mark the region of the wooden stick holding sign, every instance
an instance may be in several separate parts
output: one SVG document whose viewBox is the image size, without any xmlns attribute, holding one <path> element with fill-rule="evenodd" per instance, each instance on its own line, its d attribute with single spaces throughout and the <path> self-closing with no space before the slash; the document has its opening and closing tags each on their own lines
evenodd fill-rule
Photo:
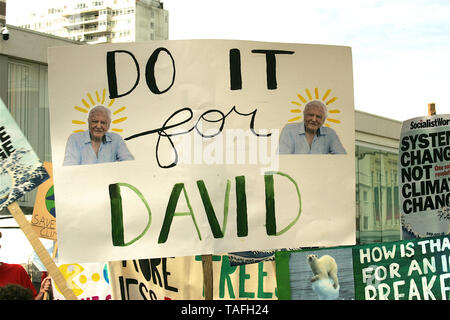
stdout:
<svg viewBox="0 0 450 320">
<path fill-rule="evenodd" d="M 52 255 L 52 259 L 53 261 L 56 257 L 57 253 L 57 241 L 54 241 L 54 245 Z M 49 299 L 49 295 L 48 292 L 45 292 L 44 295 L 44 299 L 42 300 L 47 300 Z"/>
<path fill-rule="evenodd" d="M 434 115 L 436 115 L 436 112 L 435 103 L 429 103 L 428 106 L 428 114 L 429 116 Z"/>
<path fill-rule="evenodd" d="M 205 297 L 205 300 L 213 300 L 213 274 L 212 259 L 212 255 L 208 254 L 210 255 L 202 255 L 203 280 Z"/>
<path fill-rule="evenodd" d="M 56 284 L 63 295 L 67 300 L 78 300 L 76 296 L 72 290 L 68 288 L 67 283 L 64 277 L 47 251 L 43 245 L 22 211 L 17 202 L 14 202 L 8 206 L 8 209 L 29 241 L 33 248 L 44 265 L 47 269 L 49 273 L 53 280 Z"/>
</svg>

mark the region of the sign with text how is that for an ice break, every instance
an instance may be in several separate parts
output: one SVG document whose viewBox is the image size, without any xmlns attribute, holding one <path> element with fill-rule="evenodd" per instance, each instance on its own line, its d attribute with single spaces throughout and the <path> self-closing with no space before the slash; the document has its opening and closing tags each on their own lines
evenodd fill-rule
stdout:
<svg viewBox="0 0 450 320">
<path fill-rule="evenodd" d="M 223 40 L 181 40 L 50 48 L 49 53 L 49 78 L 53 176 L 56 193 L 55 206 L 58 211 L 58 240 L 61 260 L 82 262 L 193 255 L 291 247 L 353 244 L 355 240 L 354 213 L 354 117 L 351 50 L 347 47 Z"/>
</svg>

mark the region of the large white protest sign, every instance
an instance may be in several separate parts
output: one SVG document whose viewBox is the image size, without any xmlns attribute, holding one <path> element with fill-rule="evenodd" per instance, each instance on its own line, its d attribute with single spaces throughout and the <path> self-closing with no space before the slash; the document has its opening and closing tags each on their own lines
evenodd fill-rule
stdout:
<svg viewBox="0 0 450 320">
<path fill-rule="evenodd" d="M 61 261 L 104 261 L 177 256 L 305 246 L 325 246 L 355 244 L 354 214 L 354 116 L 351 50 L 347 47 L 218 40 L 181 40 L 53 48 L 49 49 L 49 84 L 52 149 L 56 207 L 58 211 L 58 240 Z M 324 103 L 328 116 L 312 142 L 306 139 L 303 110 L 310 100 Z M 95 105 L 102 105 L 111 111 L 112 122 L 100 148 L 95 150 L 97 133 L 88 131 L 88 113 Z M 320 126 L 324 119 L 323 112 L 317 115 L 318 106 L 310 108 L 311 127 Z M 317 154 L 285 154 L 290 147 L 296 153 L 312 152 Z M 100 130 L 103 122 L 95 118 Z"/>
<path fill-rule="evenodd" d="M 449 233 L 450 209 L 450 185 L 449 181 L 450 169 L 450 114 L 414 118 L 403 122 L 400 140 L 399 161 L 399 179 L 400 203 L 402 218 L 403 238 L 405 239 L 437 236 Z"/>
</svg>

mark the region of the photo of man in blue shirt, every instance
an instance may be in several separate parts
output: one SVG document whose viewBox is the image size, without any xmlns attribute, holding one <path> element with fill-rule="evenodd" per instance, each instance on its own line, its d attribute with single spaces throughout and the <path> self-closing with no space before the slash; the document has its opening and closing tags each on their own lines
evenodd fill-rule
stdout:
<svg viewBox="0 0 450 320">
<path fill-rule="evenodd" d="M 119 161 L 134 160 L 133 156 L 129 151 L 121 136 L 112 132 L 108 132 L 111 122 L 111 111 L 104 106 L 98 105 L 91 109 L 88 116 L 88 130 L 81 132 L 77 132 L 72 134 L 67 141 L 63 165 L 65 166 L 111 162 Z"/>
<path fill-rule="evenodd" d="M 335 131 L 331 128 L 323 126 L 327 116 L 327 110 L 325 105 L 320 101 L 315 100 L 307 103 L 303 111 L 304 121 L 297 123 L 289 123 L 281 130 L 278 153 L 281 154 L 347 154 Z"/>
</svg>

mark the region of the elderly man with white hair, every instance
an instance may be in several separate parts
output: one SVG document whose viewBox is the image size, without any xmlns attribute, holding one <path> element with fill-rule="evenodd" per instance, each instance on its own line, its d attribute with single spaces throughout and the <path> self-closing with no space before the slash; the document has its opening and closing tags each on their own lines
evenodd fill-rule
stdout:
<svg viewBox="0 0 450 320">
<path fill-rule="evenodd" d="M 315 100 L 307 103 L 303 111 L 304 121 L 299 123 L 289 123 L 283 128 L 280 135 L 279 150 L 279 154 L 347 154 L 335 131 L 331 128 L 323 126 L 327 116 L 327 110 L 325 105 L 320 101 Z"/>
<path fill-rule="evenodd" d="M 108 132 L 111 122 L 111 111 L 104 106 L 98 105 L 91 109 L 88 116 L 88 130 L 81 132 L 73 133 L 69 138 L 66 145 L 65 156 L 63 166 L 73 165 L 90 164 L 130 160 L 134 160 L 133 156 L 129 151 L 121 136 L 112 132 Z"/>
</svg>

